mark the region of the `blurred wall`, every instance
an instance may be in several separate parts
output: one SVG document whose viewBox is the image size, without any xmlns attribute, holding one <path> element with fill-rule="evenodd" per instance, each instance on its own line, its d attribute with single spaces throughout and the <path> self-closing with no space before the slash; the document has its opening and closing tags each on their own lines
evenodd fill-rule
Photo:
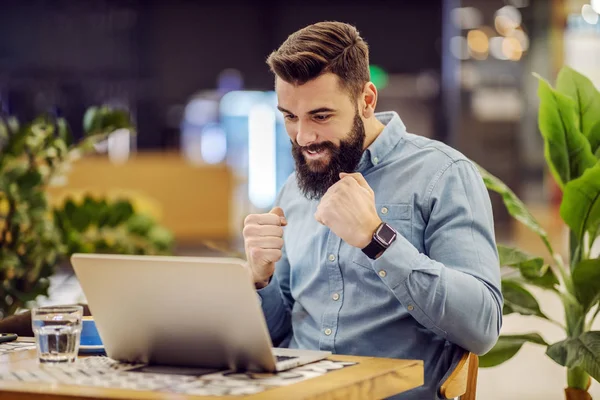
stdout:
<svg viewBox="0 0 600 400">
<path fill-rule="evenodd" d="M 337 0 L 327 1 L 226 0 L 216 2 L 188 0 L 109 0 L 83 1 L 60 0 L 2 0 L 0 19 L 0 98 L 10 111 L 26 118 L 57 104 L 75 128 L 79 128 L 81 114 L 86 106 L 107 101 L 128 106 L 135 114 L 140 134 L 136 142 L 139 149 L 159 149 L 178 146 L 180 111 L 190 96 L 201 90 L 215 88 L 218 73 L 227 68 L 235 68 L 242 72 L 246 89 L 272 89 L 273 79 L 265 63 L 266 57 L 292 32 L 311 23 L 324 20 L 339 20 L 355 24 L 371 46 L 371 61 L 392 74 L 430 71 L 439 75 L 441 68 L 441 0 L 423 0 L 418 2 Z M 439 100 L 431 101 L 433 123 L 431 136 L 444 137 L 444 125 L 438 116 Z"/>
</svg>

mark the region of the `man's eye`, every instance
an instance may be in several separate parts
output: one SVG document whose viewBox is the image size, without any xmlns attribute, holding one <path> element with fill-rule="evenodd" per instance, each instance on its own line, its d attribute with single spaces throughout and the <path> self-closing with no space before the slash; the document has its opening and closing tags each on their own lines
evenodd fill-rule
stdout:
<svg viewBox="0 0 600 400">
<path fill-rule="evenodd" d="M 295 116 L 290 114 L 286 114 L 284 117 L 285 119 L 289 121 L 293 121 L 296 117 Z"/>
<path fill-rule="evenodd" d="M 324 121 L 328 120 L 331 116 L 332 115 L 315 115 L 314 118 L 315 119 L 318 121 Z"/>
</svg>

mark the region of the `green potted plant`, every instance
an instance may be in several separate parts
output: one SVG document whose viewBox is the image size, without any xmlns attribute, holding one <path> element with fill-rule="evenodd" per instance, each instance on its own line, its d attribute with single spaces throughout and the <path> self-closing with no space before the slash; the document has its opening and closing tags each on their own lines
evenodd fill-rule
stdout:
<svg viewBox="0 0 600 400">
<path fill-rule="evenodd" d="M 149 255 L 171 254 L 173 239 L 172 233 L 160 225 L 149 215 L 136 210 L 131 200 L 127 198 L 119 197 L 114 200 L 106 197 L 97 198 L 88 194 L 81 199 L 76 199 L 74 195 L 67 197 L 64 202 L 53 210 L 55 223 L 61 236 L 61 240 L 66 246 L 66 254 L 81 253 L 109 253 Z"/>
<path fill-rule="evenodd" d="M 66 120 L 45 113 L 22 127 L 14 117 L 0 115 L 0 318 L 11 315 L 41 295 L 46 295 L 49 284 L 48 278 L 54 273 L 56 265 L 74 251 L 99 250 L 129 251 L 138 253 L 167 251 L 171 243 L 169 235 L 157 227 L 153 221 L 134 213 L 126 199 L 112 204 L 100 199 L 87 198 L 81 205 L 68 200 L 61 206 L 53 207 L 49 203 L 46 188 L 63 180 L 71 162 L 94 150 L 96 144 L 104 140 L 115 130 L 123 128 L 133 130 L 129 115 L 126 111 L 103 106 L 89 108 L 83 118 L 84 138 L 75 144 Z M 112 235 L 117 235 L 123 246 L 119 247 L 106 240 Z M 92 226 L 100 227 L 93 238 L 89 232 Z M 143 239 L 131 245 L 137 236 L 149 235 Z M 82 225 L 81 216 L 86 220 Z"/>
<path fill-rule="evenodd" d="M 500 264 L 511 272 L 502 276 L 502 290 L 505 300 L 503 314 L 517 313 L 549 320 L 565 329 L 565 339 L 549 345 L 539 333 L 531 332 L 518 335 L 501 335 L 494 349 L 480 358 L 480 366 L 487 367 L 498 365 L 514 356 L 526 341 L 546 348 L 546 354 L 553 360 L 567 369 L 566 399 L 591 399 L 588 389 L 592 378 L 600 382 L 600 331 L 591 331 L 592 323 L 600 311 L 600 259 L 591 248 L 600 235 L 600 94 L 589 79 L 570 68 L 564 66 L 559 73 L 555 88 L 539 76 L 538 96 L 540 100 L 538 123 L 544 142 L 545 158 L 549 169 L 562 192 L 560 215 L 569 230 L 569 260 L 565 260 L 551 245 L 548 235 L 521 201 L 505 184 L 482 168 L 480 170 L 488 189 L 500 194 L 510 214 L 538 235 L 546 248 L 551 262 L 546 263 L 542 256 L 532 255 L 516 248 L 498 245 Z M 551 292 L 560 298 L 564 307 L 566 326 L 552 320 L 541 311 L 538 301 L 527 288 L 529 284 Z"/>
</svg>

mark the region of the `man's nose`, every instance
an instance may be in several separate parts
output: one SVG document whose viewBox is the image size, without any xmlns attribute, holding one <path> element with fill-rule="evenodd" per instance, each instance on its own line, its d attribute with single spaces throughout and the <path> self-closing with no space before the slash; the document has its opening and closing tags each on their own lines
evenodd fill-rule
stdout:
<svg viewBox="0 0 600 400">
<path fill-rule="evenodd" d="M 303 124 L 299 122 L 297 126 L 297 130 L 296 139 L 297 144 L 304 147 L 316 141 L 317 137 L 316 133 L 311 129 L 309 124 Z"/>
</svg>

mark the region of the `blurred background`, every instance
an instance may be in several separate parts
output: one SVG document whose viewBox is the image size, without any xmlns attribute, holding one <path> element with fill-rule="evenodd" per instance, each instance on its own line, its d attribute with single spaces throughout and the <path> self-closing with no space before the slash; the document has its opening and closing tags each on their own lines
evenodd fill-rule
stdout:
<svg viewBox="0 0 600 400">
<path fill-rule="evenodd" d="M 98 153 L 75 162 L 62 185 L 50 188 L 51 200 L 82 193 L 105 195 L 123 192 L 173 234 L 175 255 L 235 254 L 243 250 L 241 227 L 246 214 L 269 209 L 293 166 L 289 143 L 273 94 L 273 78 L 264 61 L 293 31 L 319 20 L 337 20 L 355 24 L 370 47 L 372 79 L 380 90 L 379 110 L 397 110 L 410 132 L 449 143 L 507 183 L 532 209 L 560 249 L 567 251 L 564 229 L 556 211 L 561 200 L 545 166 L 542 141 L 537 125 L 538 96 L 534 71 L 553 83 L 561 66 L 568 65 L 587 76 L 600 88 L 600 1 L 574 0 L 425 0 L 415 1 L 301 0 L 225 0 L 217 2 L 191 0 L 0 0 L 0 106 L 3 113 L 26 121 L 49 109 L 68 120 L 76 138 L 82 137 L 82 116 L 89 106 L 106 104 L 130 111 L 137 134 L 120 129 L 97 147 Z M 527 344 L 516 357 L 502 366 L 480 372 L 479 396 L 483 399 L 561 399 L 565 373 L 538 349 Z M 511 220 L 498 196 L 492 194 L 498 242 L 515 243 L 533 252 L 542 248 L 540 242 Z M 504 333 L 540 330 L 551 340 L 562 339 L 559 328 L 513 315 L 505 318 Z M 63 270 L 54 278 L 48 302 L 58 303 L 81 298 L 73 276 Z M 560 303 L 541 301 L 544 312 L 562 319 Z M 596 383 L 591 394 L 600 395 Z"/>
</svg>

